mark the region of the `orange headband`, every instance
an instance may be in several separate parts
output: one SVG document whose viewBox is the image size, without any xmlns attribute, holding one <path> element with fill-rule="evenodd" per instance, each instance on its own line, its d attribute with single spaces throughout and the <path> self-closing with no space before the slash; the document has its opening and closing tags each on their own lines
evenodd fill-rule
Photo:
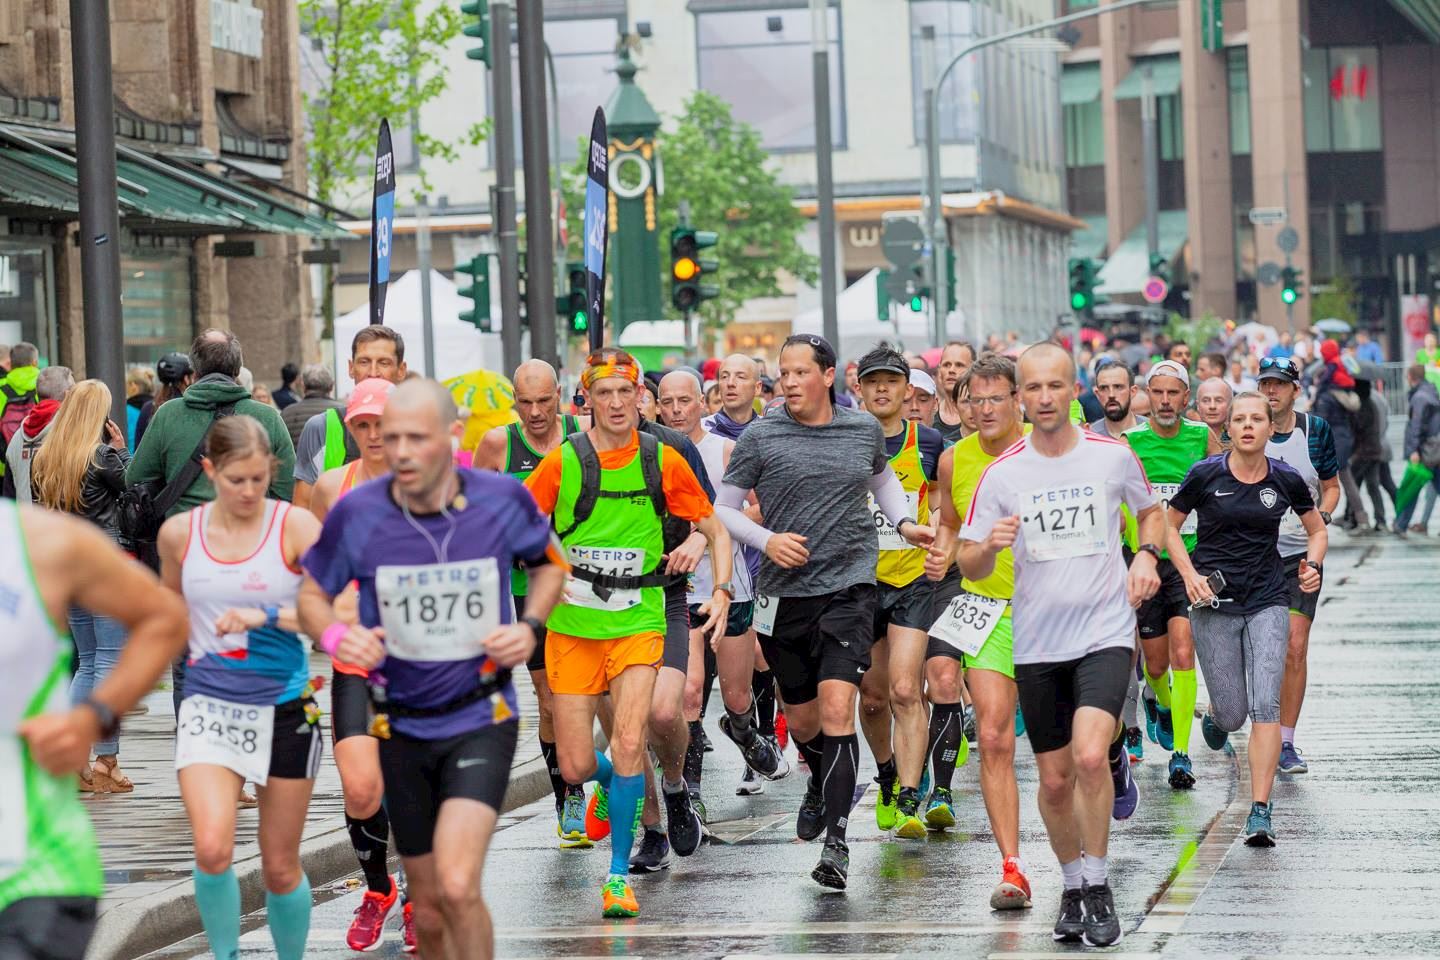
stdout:
<svg viewBox="0 0 1440 960">
<path fill-rule="evenodd" d="M 632 383 L 638 385 L 641 375 L 639 367 L 635 364 L 611 361 L 602 363 L 588 365 L 581 375 L 581 386 L 587 390 L 598 380 L 610 377 L 618 377 L 628 380 Z"/>
</svg>

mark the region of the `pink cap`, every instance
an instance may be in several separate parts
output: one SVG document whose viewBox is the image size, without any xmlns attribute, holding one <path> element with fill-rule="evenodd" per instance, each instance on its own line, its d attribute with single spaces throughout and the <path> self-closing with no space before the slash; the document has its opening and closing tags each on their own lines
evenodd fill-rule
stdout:
<svg viewBox="0 0 1440 960">
<path fill-rule="evenodd" d="M 382 378 L 368 378 L 358 383 L 348 400 L 344 420 L 348 423 L 356 417 L 366 415 L 379 416 L 383 413 L 388 395 L 394 388 L 394 384 Z"/>
</svg>

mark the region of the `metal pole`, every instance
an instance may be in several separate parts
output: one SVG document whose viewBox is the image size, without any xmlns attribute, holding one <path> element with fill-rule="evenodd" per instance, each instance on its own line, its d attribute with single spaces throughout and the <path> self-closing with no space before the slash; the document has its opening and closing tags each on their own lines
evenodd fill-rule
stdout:
<svg viewBox="0 0 1440 960">
<path fill-rule="evenodd" d="M 942 346 L 946 337 L 946 320 L 949 310 L 947 286 L 943 274 L 946 261 L 944 251 L 948 243 L 948 231 L 943 210 L 943 192 L 939 183 L 939 156 L 938 103 L 933 96 L 937 65 L 935 27 L 927 25 L 923 27 L 920 47 L 922 76 L 924 80 L 926 163 L 925 168 L 927 204 L 924 228 L 931 245 L 931 292 L 932 320 L 930 342 L 931 347 Z"/>
<path fill-rule="evenodd" d="M 433 379 L 439 379 L 436 370 L 435 361 L 431 281 L 431 241 L 428 214 L 428 198 L 424 193 L 417 196 L 415 212 L 417 224 L 417 265 L 420 273 L 422 318 L 423 354 L 426 375 Z"/>
<path fill-rule="evenodd" d="M 550 49 L 546 43 L 544 49 L 549 89 L 550 117 L 551 176 L 556 196 L 558 196 L 563 175 L 561 164 L 560 137 L 558 114 L 558 88 L 553 57 Z M 557 205 L 553 230 L 555 271 L 554 292 L 558 296 L 565 292 L 566 280 L 566 250 L 560 242 L 560 234 L 564 224 Z M 557 333 L 557 345 L 563 341 L 563 337 Z M 561 321 L 557 315 L 557 330 Z"/>
<path fill-rule="evenodd" d="M 111 418 L 124 433 L 127 425 L 124 362 L 124 344 L 120 289 L 119 236 L 109 5 L 108 0 L 71 0 L 70 8 L 74 95 L 75 100 L 79 219 L 86 376 L 104 381 L 112 393 Z"/>
<path fill-rule="evenodd" d="M 524 0 L 518 6 L 520 96 L 527 231 L 527 310 L 530 326 L 532 356 L 548 361 L 558 369 L 561 363 L 557 348 L 557 322 L 554 315 L 554 273 L 548 137 L 548 108 L 546 97 L 544 49 L 544 14 L 542 4 L 536 0 Z"/>
<path fill-rule="evenodd" d="M 1156 99 L 1154 91 L 1153 68 L 1147 65 L 1143 68 L 1141 106 L 1143 183 L 1145 206 L 1145 223 L 1147 250 L 1147 267 L 1159 251 L 1158 240 L 1158 199 L 1159 154 Z"/>
<path fill-rule="evenodd" d="M 815 117 L 818 225 L 820 252 L 821 301 L 824 337 L 838 352 L 839 342 L 836 286 L 838 279 L 835 245 L 835 227 L 832 162 L 832 138 L 830 118 L 830 83 L 828 61 L 828 5 L 826 0 L 809 0 L 812 19 L 813 87 Z"/>
<path fill-rule="evenodd" d="M 489 5 L 493 37 L 503 38 L 501 42 L 491 44 L 491 78 L 494 103 L 495 185 L 492 204 L 493 226 L 497 239 L 503 364 L 507 374 L 519 366 L 521 359 L 521 335 L 518 236 L 516 226 L 514 125 L 509 35 L 510 6 L 507 0 L 496 0 Z"/>
</svg>

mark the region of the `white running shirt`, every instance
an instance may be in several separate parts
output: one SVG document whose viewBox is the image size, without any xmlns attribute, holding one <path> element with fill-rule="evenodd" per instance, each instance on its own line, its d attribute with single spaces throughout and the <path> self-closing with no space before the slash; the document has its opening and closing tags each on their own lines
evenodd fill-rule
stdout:
<svg viewBox="0 0 1440 960">
<path fill-rule="evenodd" d="M 1158 503 L 1141 465 L 1126 443 L 1077 428 L 1078 443 L 1061 458 L 1046 457 L 1035 450 L 1028 435 L 1001 454 L 981 475 L 960 535 L 963 540 L 983 542 L 999 518 L 1020 515 L 1021 525 L 1014 548 L 1015 590 L 1012 602 L 1015 664 L 1067 662 L 1108 647 L 1133 647 L 1136 621 L 1127 593 L 1127 571 L 1122 554 L 1122 502 L 1135 514 Z"/>
</svg>

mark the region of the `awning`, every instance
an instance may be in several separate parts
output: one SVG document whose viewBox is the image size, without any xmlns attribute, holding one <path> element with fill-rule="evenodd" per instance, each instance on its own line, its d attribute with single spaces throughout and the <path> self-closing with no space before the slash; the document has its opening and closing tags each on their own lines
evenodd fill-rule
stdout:
<svg viewBox="0 0 1440 960">
<path fill-rule="evenodd" d="M 1074 106 L 1092 103 L 1099 98 L 1101 89 L 1100 64 L 1094 63 L 1064 65 L 1061 80 L 1061 106 Z"/>
<path fill-rule="evenodd" d="M 1149 260 L 1145 227 L 1142 221 L 1125 239 L 1116 250 L 1112 251 L 1099 273 L 1096 291 L 1103 294 L 1131 294 L 1140 292 L 1149 276 Z M 1187 215 L 1185 210 L 1169 210 L 1158 213 L 1158 251 L 1168 262 L 1173 260 L 1187 239 L 1188 229 Z"/>
<path fill-rule="evenodd" d="M 1071 233 L 1071 258 L 1103 259 L 1107 243 L 1107 227 L 1108 221 L 1105 216 L 1078 217 L 1085 225 L 1085 229 Z"/>
<path fill-rule="evenodd" d="M 1181 72 L 1179 55 L 1167 55 L 1137 59 L 1129 74 L 1115 87 L 1114 96 L 1115 100 L 1136 99 L 1142 97 L 1145 69 L 1151 69 L 1153 79 L 1153 91 L 1156 96 L 1175 95 L 1181 90 Z"/>
<path fill-rule="evenodd" d="M 1440 0 L 1390 0 L 1391 5 L 1415 25 L 1433 43 L 1440 43 Z"/>
</svg>

